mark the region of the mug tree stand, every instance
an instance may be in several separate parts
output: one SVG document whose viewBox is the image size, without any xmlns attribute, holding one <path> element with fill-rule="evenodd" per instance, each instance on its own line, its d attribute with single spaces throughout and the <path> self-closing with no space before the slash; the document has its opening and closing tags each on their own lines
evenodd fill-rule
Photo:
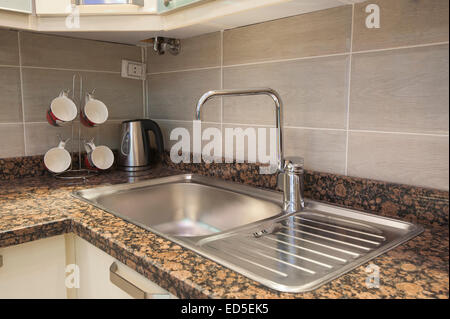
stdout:
<svg viewBox="0 0 450 319">
<path fill-rule="evenodd" d="M 53 176 L 59 179 L 76 180 L 85 180 L 89 178 L 98 174 L 98 171 L 86 168 L 83 168 L 82 154 L 81 149 L 82 145 L 81 134 L 81 105 L 83 97 L 83 82 L 81 74 L 74 74 L 72 81 L 72 99 L 77 107 L 78 129 L 78 143 L 75 143 L 75 125 L 76 119 L 71 122 L 71 137 L 70 141 L 71 151 L 71 164 L 69 169 L 63 172 L 53 174 Z M 77 99 L 75 95 L 75 83 L 77 76 L 79 79 L 79 98 Z M 74 161 L 77 156 L 77 165 L 74 165 Z M 75 148 L 78 147 L 78 150 Z"/>
</svg>

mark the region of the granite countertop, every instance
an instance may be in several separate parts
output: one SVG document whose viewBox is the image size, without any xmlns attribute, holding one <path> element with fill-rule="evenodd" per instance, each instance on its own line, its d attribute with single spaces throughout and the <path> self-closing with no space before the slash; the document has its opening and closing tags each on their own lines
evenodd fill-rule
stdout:
<svg viewBox="0 0 450 319">
<path fill-rule="evenodd" d="M 367 275 L 364 265 L 311 292 L 295 294 L 279 292 L 268 288 L 233 271 L 176 244 L 72 197 L 71 192 L 76 189 L 83 189 L 110 183 L 120 183 L 171 175 L 181 173 L 164 167 L 150 171 L 139 177 L 130 178 L 126 173 L 115 171 L 92 177 L 86 184 L 57 180 L 49 176 L 18 179 L 11 181 L 0 181 L 0 247 L 5 247 L 65 233 L 72 232 L 88 241 L 180 298 L 449 298 L 449 231 L 447 226 L 424 226 L 425 230 L 421 235 L 371 261 L 380 267 L 380 288 L 367 289 L 365 282 Z"/>
</svg>

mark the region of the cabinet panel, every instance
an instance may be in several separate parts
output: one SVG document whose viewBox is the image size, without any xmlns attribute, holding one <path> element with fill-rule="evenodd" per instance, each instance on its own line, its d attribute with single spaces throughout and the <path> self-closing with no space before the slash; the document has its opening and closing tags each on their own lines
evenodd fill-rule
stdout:
<svg viewBox="0 0 450 319">
<path fill-rule="evenodd" d="M 0 269 L 0 299 L 21 298 L 21 299 L 48 298 L 66 298 L 65 277 L 65 247 L 64 236 L 60 235 L 15 246 L 0 248 L 0 254 L 3 258 L 3 265 Z"/>
<path fill-rule="evenodd" d="M 154 294 L 161 298 L 167 297 L 176 298 L 165 290 L 133 270 L 119 262 L 115 259 L 101 250 L 81 238 L 77 237 L 75 239 L 76 263 L 79 267 L 80 273 L 80 285 L 77 292 L 78 298 L 83 299 L 128 299 L 133 298 L 123 290 L 115 285 L 110 280 L 110 267 L 115 262 L 117 266 L 116 272 L 121 278 L 149 294 Z"/>
<path fill-rule="evenodd" d="M 66 16 L 70 10 L 72 4 L 72 0 L 35 0 L 35 6 L 36 14 L 40 15 L 43 14 L 61 14 Z"/>
<path fill-rule="evenodd" d="M 32 13 L 32 0 L 0 0 L 0 9 L 19 12 L 28 13 Z"/>
<path fill-rule="evenodd" d="M 212 1 L 210 0 L 158 0 L 158 13 L 162 13 L 167 12 L 193 4 L 197 4 L 201 2 Z"/>
<path fill-rule="evenodd" d="M 92 5 L 109 4 L 107 5 L 114 4 L 132 4 L 142 6 L 144 5 L 144 0 L 77 0 L 76 3 L 76 4 L 81 5 Z"/>
</svg>

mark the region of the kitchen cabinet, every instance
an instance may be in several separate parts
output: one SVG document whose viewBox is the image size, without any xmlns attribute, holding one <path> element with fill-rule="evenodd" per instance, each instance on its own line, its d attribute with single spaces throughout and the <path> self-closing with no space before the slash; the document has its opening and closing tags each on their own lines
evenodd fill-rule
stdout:
<svg viewBox="0 0 450 319">
<path fill-rule="evenodd" d="M 114 298 L 115 299 L 127 299 L 142 296 L 144 292 L 147 298 L 171 299 L 176 297 L 138 273 L 83 239 L 75 236 L 74 238 L 75 254 L 76 263 L 79 267 L 80 281 L 76 294 L 76 298 L 83 299 L 101 298 L 106 299 Z M 131 294 L 128 293 L 124 290 L 128 290 Z M 117 283 L 112 283 L 111 279 Z M 123 287 L 119 289 L 118 285 Z M 110 267 L 113 265 L 117 267 Z"/>
<path fill-rule="evenodd" d="M 19 298 L 27 299 L 32 298 L 57 299 L 66 298 L 65 277 L 65 243 L 64 236 L 62 235 L 4 248 L 0 248 L 0 253 L 3 261 L 0 270 L 0 299 Z"/>
<path fill-rule="evenodd" d="M 35 0 L 36 14 L 39 16 L 67 16 L 73 9 L 77 8 L 79 14 L 82 15 L 124 15 L 133 14 L 131 15 L 140 14 L 156 14 L 156 0 L 75 0 L 77 1 L 69 0 Z"/>
<path fill-rule="evenodd" d="M 210 0 L 158 0 L 157 9 L 158 7 L 158 13 L 163 13 L 178 9 L 194 4 L 199 4 L 206 1 L 212 1 Z"/>
<path fill-rule="evenodd" d="M 28 13 L 28 14 L 32 13 L 32 0 L 0 0 L 0 9 L 2 10 L 15 11 L 15 12 Z"/>
<path fill-rule="evenodd" d="M 366 0 L 115 0 L 114 2 L 98 0 L 78 0 L 74 2 L 70 0 L 34 0 L 36 15 L 25 15 L 29 18 L 6 16 L 5 11 L 0 10 L 0 27 L 9 27 L 40 32 L 45 32 L 67 36 L 137 45 L 142 40 L 157 36 L 161 36 L 182 39 L 209 33 L 315 11 L 361 2 Z"/>
<path fill-rule="evenodd" d="M 123 299 L 140 298 L 171 299 L 176 297 L 167 291 L 80 237 L 70 234 L 66 234 L 8 247 L 0 248 L 0 299 L 35 299 L 39 298 L 48 299 L 105 299 Z"/>
<path fill-rule="evenodd" d="M 131 4 L 143 6 L 144 4 L 144 0 L 77 0 L 76 3 L 77 4 L 86 5 L 90 5 L 109 4 Z"/>
</svg>

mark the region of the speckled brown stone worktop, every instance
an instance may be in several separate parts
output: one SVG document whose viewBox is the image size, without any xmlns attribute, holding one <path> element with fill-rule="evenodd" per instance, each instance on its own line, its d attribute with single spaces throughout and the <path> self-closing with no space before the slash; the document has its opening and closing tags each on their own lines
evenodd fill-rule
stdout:
<svg viewBox="0 0 450 319">
<path fill-rule="evenodd" d="M 120 183 L 177 174 L 180 172 L 161 167 L 136 178 L 131 178 L 125 173 L 115 171 L 91 178 L 86 184 L 57 180 L 49 176 L 26 178 L 9 181 L 0 181 L 0 248 L 65 233 L 73 232 L 181 298 L 449 298 L 449 252 L 448 248 L 449 234 L 447 226 L 424 225 L 425 231 L 421 235 L 371 261 L 380 267 L 380 289 L 368 289 L 365 284 L 366 274 L 364 265 L 311 292 L 298 294 L 281 293 L 267 288 L 191 251 L 72 197 L 71 192 L 76 189 L 82 189 L 109 183 Z"/>
</svg>

